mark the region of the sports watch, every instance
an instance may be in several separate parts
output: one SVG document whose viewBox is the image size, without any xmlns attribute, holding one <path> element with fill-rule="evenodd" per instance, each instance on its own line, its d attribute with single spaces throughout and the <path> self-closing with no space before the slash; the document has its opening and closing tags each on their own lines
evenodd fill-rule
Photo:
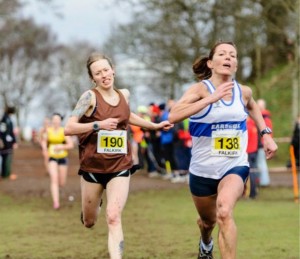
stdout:
<svg viewBox="0 0 300 259">
<path fill-rule="evenodd" d="M 268 127 L 265 128 L 265 129 L 260 132 L 260 136 L 262 136 L 266 134 L 271 134 L 272 132 L 272 130 Z"/>
<path fill-rule="evenodd" d="M 96 131 L 100 129 L 99 125 L 97 125 L 99 124 L 95 122 L 93 125 L 93 130 Z"/>
</svg>

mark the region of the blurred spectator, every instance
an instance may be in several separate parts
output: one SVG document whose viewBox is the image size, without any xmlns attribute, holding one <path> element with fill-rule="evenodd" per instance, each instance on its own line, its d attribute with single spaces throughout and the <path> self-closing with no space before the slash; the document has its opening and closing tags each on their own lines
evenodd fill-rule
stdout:
<svg viewBox="0 0 300 259">
<path fill-rule="evenodd" d="M 51 122 L 51 120 L 47 117 L 45 117 L 43 121 L 43 125 L 42 126 L 39 130 L 38 135 L 38 141 L 41 147 L 42 147 L 42 141 L 45 139 L 47 139 L 47 131 L 50 126 Z M 48 162 L 49 158 L 48 156 L 48 152 L 42 152 L 44 163 L 45 168 L 47 175 L 48 173 Z"/>
<path fill-rule="evenodd" d="M 140 158 L 140 163 L 139 163 L 141 167 L 145 167 L 142 165 L 144 165 L 143 160 L 145 159 L 147 164 L 147 168 L 148 176 L 151 177 L 155 177 L 159 175 L 159 174 L 156 168 L 155 158 L 153 156 L 151 152 L 151 144 L 149 141 L 150 135 L 150 131 L 147 129 L 142 129 L 144 134 L 143 137 L 142 141 L 140 143 L 140 148 L 142 156 Z M 147 121 L 151 121 L 150 115 L 148 113 L 148 108 L 145 106 L 139 106 L 138 109 L 138 115 Z"/>
<path fill-rule="evenodd" d="M 172 182 L 184 182 L 188 181 L 187 179 L 189 166 L 191 158 L 191 154 L 192 140 L 191 136 L 189 132 L 189 119 L 187 118 L 180 122 L 176 123 L 174 127 L 175 133 L 174 143 L 175 151 L 175 156 L 179 172 L 179 176 L 175 177 L 177 178 L 172 179 Z"/>
<path fill-rule="evenodd" d="M 14 126 L 11 117 L 15 112 L 15 107 L 10 107 L 10 106 L 5 109 L 5 112 L 1 120 L 0 125 L 0 155 L 2 159 L 1 172 L 1 178 L 3 179 L 8 178 L 14 180 L 18 177 L 14 174 L 11 174 L 11 170 L 13 155 L 13 150 L 18 147 L 17 146 L 17 141 L 16 136 L 14 132 Z"/>
<path fill-rule="evenodd" d="M 129 130 L 131 134 L 131 140 L 132 154 L 133 164 L 139 164 L 142 168 L 143 166 L 143 160 L 141 152 L 141 147 L 140 145 L 143 140 L 144 136 L 144 132 L 142 131 L 141 127 L 133 125 L 130 125 Z"/>
<path fill-rule="evenodd" d="M 248 138 L 248 142 L 247 149 L 250 172 L 248 182 L 250 179 L 250 190 L 249 197 L 253 199 L 257 197 L 257 191 L 259 180 L 257 161 L 258 143 L 259 135 L 258 130 L 254 121 L 252 118 L 248 117 L 247 120 Z"/>
<path fill-rule="evenodd" d="M 167 172 L 166 177 L 167 178 L 175 178 L 179 176 L 178 168 L 177 163 L 175 158 L 174 147 L 174 136 L 175 132 L 174 128 L 173 128 L 168 131 L 161 131 L 161 144 L 162 158 L 165 164 L 165 168 Z M 174 100 L 169 100 L 166 107 L 165 103 L 158 106 L 162 112 L 161 118 L 161 121 L 168 120 L 169 112 L 169 111 L 174 104 Z M 167 171 L 171 170 L 171 174 Z"/>
<path fill-rule="evenodd" d="M 161 133 L 162 132 L 158 131 L 149 130 L 149 134 L 150 132 L 149 138 L 146 138 L 147 142 L 149 142 L 149 147 L 150 155 L 154 156 L 157 170 L 161 173 L 162 173 L 164 166 L 162 162 L 161 151 L 161 145 L 160 141 Z M 152 122 L 157 123 L 161 122 L 161 110 L 160 110 L 158 105 L 151 103 L 148 107 L 149 114 Z"/>
<path fill-rule="evenodd" d="M 291 141 L 291 145 L 293 146 L 294 152 L 296 163 L 296 167 L 300 168 L 299 162 L 300 148 L 299 144 L 300 138 L 299 140 L 300 136 L 299 134 L 300 128 L 300 115 L 298 115 L 298 117 L 294 127 L 293 133 Z M 288 167 L 290 168 L 291 167 L 291 163 L 289 159 L 287 166 Z"/>
<path fill-rule="evenodd" d="M 259 180 L 260 186 L 265 187 L 270 185 L 270 180 L 269 171 L 266 159 L 265 152 L 263 148 L 263 140 L 260 136 L 259 139 L 258 149 L 257 158 L 257 166 L 260 173 L 260 178 Z M 266 124 L 266 126 L 273 130 L 272 124 L 271 115 L 270 111 L 266 109 L 266 101 L 263 99 L 259 99 L 258 98 L 257 103 L 261 111 L 261 112 Z"/>
</svg>

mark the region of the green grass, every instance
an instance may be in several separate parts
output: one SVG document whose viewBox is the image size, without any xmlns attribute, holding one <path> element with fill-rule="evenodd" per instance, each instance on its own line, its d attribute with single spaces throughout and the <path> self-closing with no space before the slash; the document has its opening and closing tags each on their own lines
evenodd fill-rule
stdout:
<svg viewBox="0 0 300 259">
<path fill-rule="evenodd" d="M 83 259 L 108 258 L 107 247 L 107 229 L 104 216 L 102 212 L 96 225 L 93 229 L 85 229 L 79 221 L 80 201 L 68 202 L 60 211 L 53 211 L 49 206 L 49 200 L 37 198 L 24 198 L 17 199 L 1 194 L 0 199 L 0 241 L 0 258 L 25 259 Z M 137 259 L 156 258 L 165 259 L 170 258 L 181 259 L 196 258 L 199 233 L 196 223 L 197 215 L 187 187 L 176 190 L 163 190 L 139 192 L 130 194 L 129 200 L 123 214 L 123 225 L 125 236 L 125 259 Z M 235 209 L 235 217 L 238 228 L 238 258 L 244 259 L 268 258 L 272 259 L 277 258 L 294 259 L 299 258 L 299 205 L 293 201 L 293 193 L 291 188 L 270 188 L 261 190 L 257 200 L 240 200 Z M 214 232 L 216 258 L 220 258 L 216 239 L 217 227 Z"/>
<path fill-rule="evenodd" d="M 293 93 L 292 89 L 293 81 L 295 76 L 294 69 L 295 64 L 291 63 L 292 64 L 278 65 L 273 69 L 268 71 L 258 82 L 249 85 L 253 91 L 253 96 L 255 100 L 261 98 L 266 100 L 267 108 L 271 113 L 271 117 L 273 125 L 274 138 L 291 137 L 292 135 L 296 118 L 293 118 L 292 105 Z M 268 162 L 270 167 L 285 166 L 289 157 L 289 143 L 277 143 L 279 148 L 276 157 Z"/>
<path fill-rule="evenodd" d="M 268 72 L 256 85 L 252 87 L 255 100 L 259 98 L 265 99 L 267 104 L 267 109 L 269 109 L 271 113 L 273 125 L 274 137 L 288 137 L 292 135 L 294 124 L 296 118 L 292 118 L 292 98 L 293 94 L 292 90 L 293 78 L 295 75 L 293 74 L 294 64 L 287 64 L 284 66 L 281 65 Z M 256 91 L 255 88 L 259 89 Z M 258 91 L 259 94 L 255 93 Z"/>
</svg>

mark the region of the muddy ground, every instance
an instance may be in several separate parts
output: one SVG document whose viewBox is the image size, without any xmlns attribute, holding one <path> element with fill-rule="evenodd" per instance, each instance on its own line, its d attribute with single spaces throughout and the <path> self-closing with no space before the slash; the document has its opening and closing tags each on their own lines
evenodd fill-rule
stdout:
<svg viewBox="0 0 300 259">
<path fill-rule="evenodd" d="M 13 196 L 29 196 L 49 197 L 50 194 L 49 189 L 49 177 L 46 172 L 44 165 L 40 146 L 29 143 L 24 143 L 19 145 L 19 148 L 15 150 L 13 160 L 13 173 L 17 175 L 17 180 L 0 180 L 0 191 Z M 132 176 L 130 191 L 134 192 L 151 189 L 180 188 L 184 187 L 188 188 L 187 183 L 172 183 L 168 180 L 164 180 L 160 178 L 149 178 L 144 170 L 140 170 Z M 67 184 L 65 188 L 66 195 L 80 196 L 79 176 L 77 175 L 78 167 L 78 151 L 75 149 L 70 152 L 69 163 L 69 170 Z M 275 168 L 270 170 L 271 183 L 271 187 L 282 186 L 292 186 L 292 176 L 291 171 L 284 168 Z"/>
</svg>

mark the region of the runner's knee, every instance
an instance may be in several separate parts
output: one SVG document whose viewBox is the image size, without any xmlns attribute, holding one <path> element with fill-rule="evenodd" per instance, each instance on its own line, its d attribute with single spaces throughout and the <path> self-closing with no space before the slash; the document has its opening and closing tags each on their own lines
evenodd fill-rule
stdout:
<svg viewBox="0 0 300 259">
<path fill-rule="evenodd" d="M 84 219 L 84 226 L 87 228 L 91 228 L 95 225 L 96 221 L 97 220 L 91 219 Z"/>
<path fill-rule="evenodd" d="M 199 218 L 197 221 L 197 223 L 200 227 L 201 229 L 206 230 L 210 230 L 214 228 L 216 223 L 216 221 L 215 220 L 201 219 Z"/>
<path fill-rule="evenodd" d="M 116 225 L 120 223 L 121 221 L 121 212 L 119 210 L 115 209 L 111 209 L 109 210 L 108 208 L 107 212 L 107 216 L 106 214 L 107 220 L 107 224 L 110 225 Z"/>
<path fill-rule="evenodd" d="M 219 224 L 225 223 L 227 221 L 232 218 L 232 211 L 229 205 L 221 201 L 220 200 L 217 204 L 217 220 Z"/>
<path fill-rule="evenodd" d="M 85 213 L 82 213 L 81 218 L 82 216 L 82 222 L 86 228 L 91 228 L 95 225 L 97 220 L 97 216 L 92 213 L 89 211 L 85 211 Z"/>
</svg>

